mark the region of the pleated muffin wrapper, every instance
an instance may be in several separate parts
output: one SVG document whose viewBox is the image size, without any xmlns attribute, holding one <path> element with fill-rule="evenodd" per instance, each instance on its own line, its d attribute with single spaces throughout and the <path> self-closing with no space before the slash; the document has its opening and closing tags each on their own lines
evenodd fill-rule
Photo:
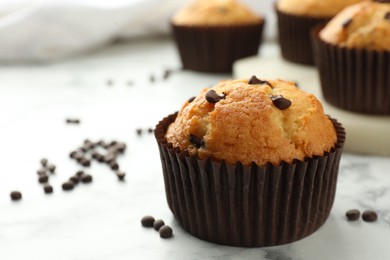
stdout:
<svg viewBox="0 0 390 260">
<path fill-rule="evenodd" d="M 182 64 L 184 69 L 206 72 L 218 72 L 222 73 L 231 72 L 234 61 L 246 57 L 257 55 L 261 44 L 265 20 L 260 20 L 256 23 L 245 25 L 219 26 L 182 26 L 171 23 L 172 32 L 178 49 Z"/>
<path fill-rule="evenodd" d="M 312 47 L 311 36 L 310 34 L 312 29 L 316 26 L 324 23 L 330 20 L 330 17 L 323 18 L 319 17 L 302 16 L 285 13 L 279 10 L 275 4 L 275 8 L 277 15 L 277 19 L 279 36 L 279 40 L 281 51 L 282 57 L 287 60 L 292 62 L 301 64 L 306 65 L 314 65 L 313 51 Z"/>
<path fill-rule="evenodd" d="M 168 143 L 165 136 L 168 126 L 176 119 L 176 113 L 163 119 L 156 127 L 155 135 L 159 146 L 164 178 L 166 196 L 168 204 L 176 219 L 187 232 L 201 239 L 220 244 L 233 246 L 250 247 L 275 246 L 292 242 L 304 238 L 318 229 L 328 218 L 334 200 L 338 173 L 339 162 L 345 138 L 344 128 L 336 120 L 332 120 L 337 131 L 338 141 L 333 150 L 323 156 L 287 163 L 276 166 L 269 164 L 265 166 L 258 166 L 254 163 L 247 166 L 240 163 L 230 164 L 210 158 L 202 160 L 195 156 L 191 156 Z"/>
<path fill-rule="evenodd" d="M 342 47 L 324 41 L 319 37 L 319 33 L 324 26 L 319 26 L 313 30 L 312 37 L 317 66 L 319 71 L 322 92 L 326 101 L 335 106 L 342 109 L 353 112 L 378 115 L 390 115 L 390 52 L 354 48 Z"/>
</svg>

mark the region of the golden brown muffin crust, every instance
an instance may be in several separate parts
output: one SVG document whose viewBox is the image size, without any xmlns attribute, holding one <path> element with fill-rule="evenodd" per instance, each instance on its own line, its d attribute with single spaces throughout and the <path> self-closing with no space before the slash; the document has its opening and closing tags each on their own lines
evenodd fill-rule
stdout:
<svg viewBox="0 0 390 260">
<path fill-rule="evenodd" d="M 384 51 L 390 51 L 390 3 L 382 3 L 366 1 L 346 8 L 327 24 L 325 28 L 320 33 L 320 38 L 326 42 L 351 48 L 363 48 Z"/>
<path fill-rule="evenodd" d="M 232 163 L 239 161 L 246 165 L 254 162 L 260 166 L 270 162 L 276 165 L 284 161 L 291 163 L 295 159 L 302 160 L 306 157 L 311 157 L 315 155 L 322 156 L 325 151 L 329 151 L 335 144 L 337 140 L 335 128 L 329 118 L 325 115 L 321 103 L 311 94 L 305 93 L 297 88 L 294 83 L 280 80 L 268 80 L 272 87 L 266 84 L 260 84 L 252 85 L 246 80 L 231 80 L 223 81 L 211 88 L 217 92 L 222 98 L 226 94 L 225 98 L 214 104 L 208 102 L 205 97 L 209 89 L 204 89 L 191 103 L 185 102 L 174 123 L 170 125 L 166 135 L 167 140 L 175 146 L 187 151 L 192 155 L 196 154 L 201 158 L 213 157 Z M 291 106 L 284 110 L 278 109 L 269 96 L 281 95 L 291 101 Z M 202 141 L 201 145 L 197 145 L 190 141 L 191 135 Z"/>
<path fill-rule="evenodd" d="M 363 0 L 277 0 L 277 9 L 285 13 L 299 15 L 314 17 L 318 17 L 325 18 L 332 17 L 335 15 L 347 6 L 348 6 L 359 2 Z"/>
<path fill-rule="evenodd" d="M 234 25 L 250 24 L 257 23 L 263 20 L 245 6 L 234 0 L 197 0 L 181 10 L 172 18 L 172 22 L 176 25 L 196 26 Z"/>
</svg>

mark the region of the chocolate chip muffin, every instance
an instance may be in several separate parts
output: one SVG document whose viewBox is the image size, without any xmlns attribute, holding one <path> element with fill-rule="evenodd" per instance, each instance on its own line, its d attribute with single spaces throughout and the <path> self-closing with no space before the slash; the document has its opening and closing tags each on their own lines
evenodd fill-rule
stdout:
<svg viewBox="0 0 390 260">
<path fill-rule="evenodd" d="M 278 21 L 279 39 L 282 55 L 286 60 L 306 65 L 314 65 L 310 35 L 311 29 L 316 25 L 324 23 L 328 21 L 346 6 L 362 1 L 363 0 L 345 0 L 341 1 L 333 0 L 322 1 L 314 0 L 278 0 L 275 5 Z"/>
<path fill-rule="evenodd" d="M 209 72 L 230 72 L 234 61 L 241 58 L 257 54 L 261 40 L 264 22 L 264 18 L 257 16 L 245 6 L 234 0 L 220 0 L 216 1 L 202 0 L 197 0 L 175 14 L 171 21 L 172 32 L 178 48 L 183 67 L 186 69 Z"/>
<path fill-rule="evenodd" d="M 265 80 L 254 76 L 250 79 L 232 80 L 223 81 L 209 89 L 205 89 L 196 97 L 186 101 L 180 111 L 163 119 L 156 127 L 155 135 L 160 149 L 167 201 L 175 217 L 188 232 L 202 239 L 221 244 L 250 247 L 279 245 L 292 242 L 307 236 L 319 228 L 326 220 L 330 212 L 334 199 L 339 161 L 346 133 L 340 124 L 325 115 L 321 104 L 313 95 L 303 92 L 291 82 L 280 80 Z"/>
<path fill-rule="evenodd" d="M 354 112 L 382 115 L 390 115 L 390 94 L 388 90 L 390 85 L 390 1 L 365 1 L 348 7 L 341 12 L 323 28 L 318 28 L 313 36 L 318 66 L 320 73 L 322 91 L 327 102 L 340 108 Z"/>
</svg>

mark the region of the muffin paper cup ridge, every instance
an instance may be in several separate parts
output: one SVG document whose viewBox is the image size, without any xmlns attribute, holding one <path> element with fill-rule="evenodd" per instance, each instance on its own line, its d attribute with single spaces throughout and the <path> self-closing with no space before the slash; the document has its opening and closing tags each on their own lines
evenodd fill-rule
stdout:
<svg viewBox="0 0 390 260">
<path fill-rule="evenodd" d="M 233 62 L 241 58 L 257 55 L 262 38 L 264 24 L 265 20 L 259 20 L 259 22 L 254 24 L 229 26 L 184 26 L 171 24 L 172 31 L 180 56 L 182 63 L 184 69 L 206 72 L 231 72 Z"/>
<path fill-rule="evenodd" d="M 312 28 L 317 25 L 326 22 L 330 20 L 330 18 L 321 18 L 288 14 L 280 11 L 275 7 L 277 16 L 278 24 L 279 39 L 281 50 L 282 57 L 287 60 L 293 62 L 306 65 L 314 65 L 314 61 L 310 33 Z"/>
<path fill-rule="evenodd" d="M 322 92 L 326 101 L 335 106 L 342 109 L 354 112 L 379 115 L 390 115 L 390 52 L 343 47 L 338 46 L 323 41 L 319 36 L 319 32 L 324 26 L 320 26 L 313 30 L 312 37 L 317 66 L 318 66 L 321 83 Z"/>
<path fill-rule="evenodd" d="M 332 151 L 321 156 L 291 163 L 283 163 L 277 166 L 271 164 L 261 167 L 253 164 L 246 166 L 240 163 L 230 164 L 210 158 L 203 160 L 174 148 L 165 138 L 165 134 L 169 125 L 174 121 L 176 113 L 161 120 L 156 128 L 155 134 L 159 147 L 163 171 L 166 195 L 168 204 L 176 219 L 187 232 L 201 239 L 220 244 L 235 246 L 250 247 L 273 246 L 292 242 L 308 236 L 320 227 L 328 218 L 334 200 L 339 162 L 345 138 L 344 128 L 337 121 L 332 119 L 338 135 L 338 142 Z"/>
</svg>

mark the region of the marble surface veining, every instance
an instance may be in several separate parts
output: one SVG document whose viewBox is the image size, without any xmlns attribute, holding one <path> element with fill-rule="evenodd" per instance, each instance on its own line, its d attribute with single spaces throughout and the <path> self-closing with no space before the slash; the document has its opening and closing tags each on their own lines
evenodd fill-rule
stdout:
<svg viewBox="0 0 390 260">
<path fill-rule="evenodd" d="M 179 61 L 173 45 L 167 38 L 153 38 L 136 40 L 125 44 L 120 44 L 79 57 L 54 64 L 26 65 L 9 65 L 0 67 L 0 242 L 0 259 L 220 259 L 269 259 L 292 260 L 325 259 L 390 259 L 390 158 L 348 154 L 344 154 L 341 161 L 335 203 L 328 221 L 313 235 L 291 244 L 267 248 L 239 248 L 222 246 L 202 241 L 187 234 L 173 218 L 166 202 L 158 150 L 152 134 L 136 135 L 135 128 L 151 128 L 163 117 L 177 110 L 186 99 L 197 94 L 203 88 L 231 76 L 224 74 L 207 74 L 183 71 L 173 73 L 167 80 L 163 79 L 164 68 L 179 68 Z M 86 171 L 93 175 L 94 181 L 89 185 L 79 185 L 71 192 L 63 192 L 59 185 L 81 168 L 68 158 L 68 153 L 79 146 L 85 138 L 125 141 L 128 146 L 126 154 L 118 159 L 120 166 L 127 174 L 125 183 L 119 182 L 109 168 L 95 163 Z M 36 178 L 40 160 L 44 156 L 57 166 L 56 174 L 49 179 L 55 190 L 53 194 L 46 196 Z M 140 219 L 147 214 L 160 218 L 174 228 L 174 238 L 165 240 L 160 239 L 156 230 L 141 228 Z M 376 223 L 356 222 L 347 222 L 343 214 L 350 208 L 372 209 L 378 212 L 379 217 Z M 12 202 L 9 197 L 10 190 L 20 190 L 23 194 L 22 201 Z M 65 117 L 76 117 L 81 119 L 81 125 L 68 125 L 64 123 Z M 156 78 L 155 83 L 150 82 L 150 74 Z M 107 80 L 111 80 L 112 84 L 107 86 Z M 262 51 L 267 51 L 266 45 Z"/>
</svg>

